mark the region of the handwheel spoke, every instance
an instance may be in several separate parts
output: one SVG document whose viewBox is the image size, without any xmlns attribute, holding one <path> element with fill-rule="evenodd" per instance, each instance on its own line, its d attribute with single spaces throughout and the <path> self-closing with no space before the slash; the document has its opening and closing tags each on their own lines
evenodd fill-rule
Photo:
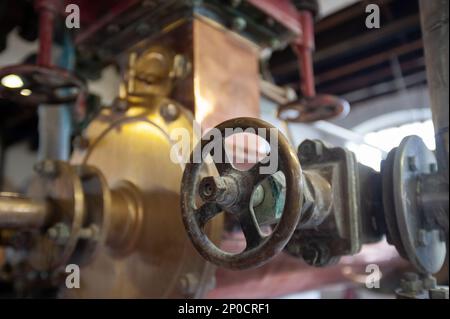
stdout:
<svg viewBox="0 0 450 319">
<path fill-rule="evenodd" d="M 222 155 L 219 162 L 215 162 L 215 165 L 220 175 L 222 175 L 227 172 L 231 169 L 233 168 L 230 160 L 227 155 L 225 145 L 225 138 L 221 139 L 221 155 Z"/>
<path fill-rule="evenodd" d="M 245 236 L 247 245 L 245 250 L 248 250 L 257 247 L 261 243 L 264 238 L 260 231 L 255 215 L 250 210 L 246 210 L 239 214 L 239 221 L 243 232 Z"/>
<path fill-rule="evenodd" d="M 54 92 L 54 88 L 53 87 L 41 86 L 39 88 L 35 88 L 32 90 L 33 92 L 36 91 L 41 94 L 49 95 L 53 95 Z"/>
<path fill-rule="evenodd" d="M 63 82 L 53 86 L 54 89 L 79 89 L 79 86 L 75 83 L 72 81 L 68 80 L 68 81 Z"/>
<path fill-rule="evenodd" d="M 198 223 L 202 229 L 206 224 L 206 223 L 222 211 L 221 207 L 216 203 L 212 202 L 208 202 L 204 204 L 203 204 L 200 208 L 196 209 L 195 215 Z"/>
<path fill-rule="evenodd" d="M 232 169 L 232 167 L 231 163 L 215 163 L 215 165 L 219 174 L 222 176 L 231 169 Z"/>
<path fill-rule="evenodd" d="M 267 178 L 271 176 L 275 173 L 279 171 L 278 165 L 275 167 L 270 169 L 273 170 L 273 173 L 266 173 L 263 171 L 264 173 L 261 172 L 261 168 L 262 168 L 267 165 L 265 163 L 264 165 L 261 161 L 257 163 L 248 171 L 251 173 L 255 185 L 258 184 Z"/>
</svg>

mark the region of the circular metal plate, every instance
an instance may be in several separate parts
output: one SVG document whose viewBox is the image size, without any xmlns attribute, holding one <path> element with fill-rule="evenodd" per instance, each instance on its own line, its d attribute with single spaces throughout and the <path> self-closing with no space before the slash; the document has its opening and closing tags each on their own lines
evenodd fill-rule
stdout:
<svg viewBox="0 0 450 319">
<path fill-rule="evenodd" d="M 88 127 L 85 135 L 90 145 L 87 150 L 75 152 L 73 162 L 95 166 L 103 173 L 111 189 L 126 180 L 132 183 L 143 193 L 144 212 L 142 230 L 136 243 L 135 250 L 125 256 L 113 256 L 107 247 L 103 246 L 91 264 L 81 268 L 81 288 L 63 291 L 65 297 L 104 298 L 151 298 L 200 297 L 211 282 L 214 268 L 204 261 L 192 246 L 182 223 L 180 205 L 180 186 L 184 165 L 175 163 L 170 159 L 170 153 L 175 141 L 171 139 L 170 135 L 174 129 L 185 128 L 192 139 L 192 117 L 181 108 L 178 118 L 166 122 L 160 115 L 159 107 L 168 101 L 156 101 L 153 107 L 134 107 L 121 114 L 106 110 Z M 222 220 L 216 220 L 211 223 L 208 233 L 214 238 L 218 239 L 222 228 Z"/>
<path fill-rule="evenodd" d="M 424 229 L 423 222 L 423 212 L 417 201 L 418 191 L 418 179 L 421 174 L 426 174 L 430 173 L 430 166 L 436 165 L 436 159 L 433 153 L 428 149 L 420 138 L 416 136 L 409 136 L 402 141 L 395 154 L 393 174 L 394 190 L 394 201 L 398 227 L 404 249 L 407 256 L 411 263 L 420 271 L 426 273 L 436 273 L 442 266 L 445 260 L 446 252 L 446 247 L 445 242 L 440 239 L 439 231 Z"/>
</svg>

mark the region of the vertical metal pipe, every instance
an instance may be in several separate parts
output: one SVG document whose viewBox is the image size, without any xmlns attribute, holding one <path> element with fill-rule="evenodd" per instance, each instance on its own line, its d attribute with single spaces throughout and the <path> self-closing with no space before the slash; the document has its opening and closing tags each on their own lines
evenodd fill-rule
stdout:
<svg viewBox="0 0 450 319">
<path fill-rule="evenodd" d="M 303 33 L 299 41 L 296 45 L 297 54 L 300 68 L 301 86 L 300 88 L 303 96 L 308 97 L 313 97 L 316 95 L 315 86 L 313 64 L 312 54 L 315 46 L 314 41 L 314 23 L 313 16 L 311 12 L 306 10 L 299 10 L 299 18 Z"/>
<path fill-rule="evenodd" d="M 436 137 L 436 150 L 438 161 L 440 171 L 448 184 L 449 139 L 449 27 L 448 23 L 449 11 L 449 0 L 420 0 L 420 12 L 422 28 L 422 34 L 424 46 L 428 83 L 431 101 L 431 107 Z"/>
<path fill-rule="evenodd" d="M 51 62 L 51 56 L 53 29 L 53 24 L 54 18 L 52 12 L 46 10 L 42 10 L 40 14 L 39 31 L 39 51 L 37 61 L 38 64 L 44 66 L 49 66 Z"/>
<path fill-rule="evenodd" d="M 70 138 L 72 130 L 72 120 L 71 105 L 40 105 L 38 110 L 39 122 L 39 147 L 38 158 L 39 160 L 50 159 L 68 161 L 70 154 Z M 64 38 L 64 44 L 62 53 L 58 65 L 69 70 L 73 69 L 75 52 L 72 41 L 67 33 Z"/>
<path fill-rule="evenodd" d="M 52 56 L 51 56 L 53 37 L 55 15 L 59 4 L 57 0 L 35 0 L 35 7 L 39 14 L 39 50 L 37 60 L 38 65 L 45 66 L 50 66 L 52 61 Z"/>
<path fill-rule="evenodd" d="M 40 105 L 38 109 L 39 125 L 39 145 L 38 160 L 50 159 L 57 160 L 68 160 L 70 153 L 71 116 L 70 113 L 69 106 L 64 105 L 58 106 Z"/>
</svg>

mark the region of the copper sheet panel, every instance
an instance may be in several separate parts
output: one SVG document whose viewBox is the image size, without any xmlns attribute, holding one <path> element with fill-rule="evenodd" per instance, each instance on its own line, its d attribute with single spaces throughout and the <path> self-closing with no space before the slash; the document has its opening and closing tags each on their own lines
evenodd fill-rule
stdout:
<svg viewBox="0 0 450 319">
<path fill-rule="evenodd" d="M 258 48 L 248 41 L 231 32 L 220 27 L 212 22 L 198 18 L 193 21 L 193 74 L 195 101 L 195 119 L 201 123 L 203 130 L 212 127 L 230 118 L 245 116 L 259 117 L 259 108 L 260 100 L 259 81 Z"/>
</svg>

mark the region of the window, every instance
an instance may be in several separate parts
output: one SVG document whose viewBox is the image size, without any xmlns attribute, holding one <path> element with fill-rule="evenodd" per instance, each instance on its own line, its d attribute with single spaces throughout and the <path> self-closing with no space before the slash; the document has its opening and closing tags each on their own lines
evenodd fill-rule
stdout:
<svg viewBox="0 0 450 319">
<path fill-rule="evenodd" d="M 398 146 L 404 137 L 411 135 L 416 135 L 422 138 L 427 147 L 431 150 L 435 150 L 434 130 L 432 120 L 427 120 L 425 121 L 415 122 L 393 127 L 386 128 L 364 134 L 364 141 L 368 144 L 357 144 L 353 142 L 348 142 L 347 147 L 354 152 L 359 162 L 376 170 L 379 171 L 381 161 L 390 150 Z"/>
</svg>

